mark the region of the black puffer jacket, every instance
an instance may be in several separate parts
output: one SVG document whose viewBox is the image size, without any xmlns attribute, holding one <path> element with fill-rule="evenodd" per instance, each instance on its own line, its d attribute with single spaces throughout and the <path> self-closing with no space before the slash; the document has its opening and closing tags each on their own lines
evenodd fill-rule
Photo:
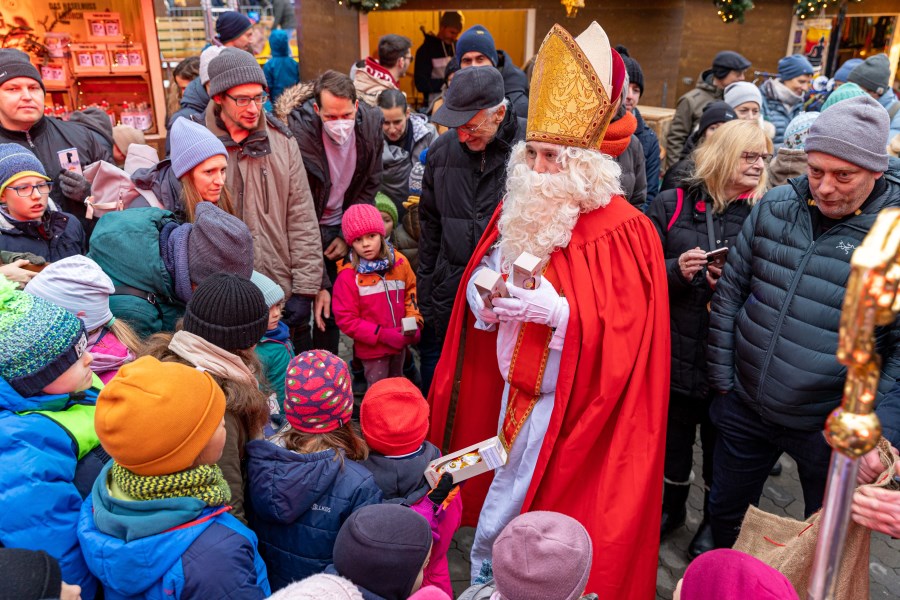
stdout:
<svg viewBox="0 0 900 600">
<path fill-rule="evenodd" d="M 472 152 L 459 141 L 455 128 L 443 134 L 429 148 L 424 175 L 419 212 L 421 228 L 419 240 L 419 265 L 417 276 L 420 312 L 441 336 L 446 331 L 455 297 L 463 272 L 504 192 L 506 177 L 506 164 L 513 145 L 525 138 L 526 122 L 518 117 L 515 108 L 510 106 L 497 134 L 483 152 Z"/>
<path fill-rule="evenodd" d="M 88 234 L 93 230 L 94 221 L 85 220 L 85 206 L 82 198 L 71 200 L 63 197 L 57 176 L 62 172 L 58 151 L 75 147 L 78 151 L 79 159 L 82 169 L 99 160 L 103 160 L 113 163 L 110 149 L 99 134 L 79 123 L 63 121 L 52 117 L 42 117 L 26 132 L 9 130 L 0 126 L 0 143 L 14 143 L 26 148 L 35 154 L 45 168 L 47 175 L 52 178 L 53 186 L 51 198 L 61 210 L 76 216 Z"/>
<path fill-rule="evenodd" d="M 523 118 L 527 118 L 529 102 L 529 82 L 526 74 L 513 63 L 508 54 L 501 50 L 497 50 L 498 58 L 498 63 L 497 67 L 500 71 L 504 81 L 504 94 L 515 108 L 518 115 Z"/>
<path fill-rule="evenodd" d="M 624 197 L 636 208 L 641 209 L 647 200 L 647 183 L 643 147 L 640 141 L 636 136 L 632 135 L 628 146 L 624 152 L 615 158 L 621 169 L 620 183 L 622 187 Z"/>
<path fill-rule="evenodd" d="M 313 111 L 312 86 L 308 84 L 300 84 L 284 91 L 276 103 L 275 115 L 288 125 L 300 148 L 318 218 L 321 218 L 331 190 L 331 179 L 322 138 L 323 130 L 321 118 Z M 355 128 L 357 161 L 352 180 L 345 194 L 343 210 L 356 203 L 374 204 L 374 198 L 382 183 L 382 157 L 384 142 L 382 128 L 383 116 L 380 109 L 371 107 L 359 101 Z"/>
<path fill-rule="evenodd" d="M 826 417 L 840 402 L 847 369 L 835 360 L 840 316 L 854 248 L 858 248 L 883 208 L 900 206 L 900 171 L 887 171 L 885 190 L 854 215 L 814 239 L 808 198 L 812 198 L 806 176 L 790 180 L 789 184 L 770 191 L 750 214 L 730 255 L 712 302 L 708 357 L 710 385 L 719 391 L 735 390 L 739 398 L 759 413 L 768 422 L 793 429 L 812 431 L 821 429 Z M 900 374 L 900 330 L 896 320 L 891 326 L 876 328 L 877 348 L 883 358 L 878 396 L 879 402 Z"/>
<path fill-rule="evenodd" d="M 656 200 L 649 205 L 647 215 L 654 224 L 661 238 L 666 262 L 670 307 L 672 357 L 671 391 L 697 398 L 704 397 L 708 391 L 706 364 L 707 337 L 709 326 L 709 312 L 706 306 L 713 294 L 705 276 L 705 269 L 699 272 L 689 281 L 684 278 L 678 265 L 679 255 L 698 246 L 707 251 L 733 245 L 750 210 L 750 206 L 742 200 L 730 203 L 723 214 L 713 214 L 715 248 L 711 247 L 708 232 L 706 210 L 712 208 L 712 201 L 704 187 L 697 186 L 684 190 L 682 203 L 679 208 L 677 190 L 662 191 Z"/>
</svg>

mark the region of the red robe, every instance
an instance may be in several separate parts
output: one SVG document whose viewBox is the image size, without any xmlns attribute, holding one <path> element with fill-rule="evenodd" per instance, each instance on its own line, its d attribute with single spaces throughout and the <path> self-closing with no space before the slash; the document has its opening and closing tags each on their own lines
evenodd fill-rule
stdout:
<svg viewBox="0 0 900 600">
<path fill-rule="evenodd" d="M 572 516 L 587 528 L 593 543 L 593 564 L 586 592 L 621 600 L 649 600 L 655 596 L 670 363 L 670 328 L 666 271 L 659 235 L 649 220 L 618 195 L 607 206 L 580 216 L 568 247 L 553 252 L 551 260 L 570 309 L 553 410 L 522 511 L 551 510 Z M 500 205 L 472 258 L 462 279 L 429 398 L 432 409 L 430 441 L 447 453 L 495 436 L 504 384 L 497 364 L 496 333 L 476 330 L 464 289 L 474 270 L 496 241 Z M 475 525 L 491 479 L 486 475 L 470 479 L 464 487 L 464 524 Z"/>
</svg>

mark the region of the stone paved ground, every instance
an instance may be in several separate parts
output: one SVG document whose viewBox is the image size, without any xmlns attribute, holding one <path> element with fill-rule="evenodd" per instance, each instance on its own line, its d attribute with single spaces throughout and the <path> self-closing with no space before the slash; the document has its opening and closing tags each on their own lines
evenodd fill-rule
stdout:
<svg viewBox="0 0 900 600">
<path fill-rule="evenodd" d="M 658 564 L 656 600 L 670 600 L 676 584 L 687 567 L 687 548 L 700 522 L 703 497 L 702 486 L 696 482 L 691 489 L 686 526 L 671 534 L 661 545 Z M 870 566 L 870 596 L 871 600 L 894 599 L 900 597 L 900 540 L 893 540 L 882 534 L 876 533 L 872 535 Z M 795 462 L 785 455 L 781 459 L 784 469 L 780 476 L 770 478 L 766 485 L 759 507 L 771 513 L 803 519 L 802 493 Z M 474 528 L 466 527 L 460 529 L 455 536 L 448 554 L 451 579 L 456 597 L 468 587 L 470 565 L 469 554 L 474 534 Z M 351 356 L 351 342 L 342 334 L 340 356 L 349 362 Z M 701 455 L 699 446 L 695 446 L 695 472 L 699 481 Z"/>
</svg>

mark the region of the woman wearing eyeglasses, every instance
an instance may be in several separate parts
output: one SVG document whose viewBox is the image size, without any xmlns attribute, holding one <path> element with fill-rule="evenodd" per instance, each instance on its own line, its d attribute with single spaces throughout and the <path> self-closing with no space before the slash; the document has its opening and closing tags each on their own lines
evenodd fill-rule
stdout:
<svg viewBox="0 0 900 600">
<path fill-rule="evenodd" d="M 71 256 L 81 254 L 85 251 L 85 238 L 83 229 L 77 218 L 70 214 L 62 212 L 49 198 L 51 184 L 42 164 L 32 152 L 17 144 L 0 144 L 0 250 L 15 252 L 30 252 L 52 262 Z"/>
<path fill-rule="evenodd" d="M 695 168 L 692 175 L 676 188 L 664 191 L 651 204 L 647 213 L 659 232 L 665 255 L 669 283 L 672 363 L 664 474 L 665 478 L 661 535 L 665 536 L 685 523 L 686 505 L 692 479 L 693 445 L 699 423 L 703 454 L 704 518 L 688 549 L 692 558 L 714 547 L 706 514 L 708 492 L 712 483 L 712 458 L 716 435 L 708 414 L 713 391 L 708 387 L 706 355 L 709 315 L 707 307 L 725 263 L 726 249 L 734 244 L 752 207 L 766 190 L 766 165 L 772 154 L 772 143 L 756 121 L 734 120 L 724 124 L 695 153 Z"/>
</svg>

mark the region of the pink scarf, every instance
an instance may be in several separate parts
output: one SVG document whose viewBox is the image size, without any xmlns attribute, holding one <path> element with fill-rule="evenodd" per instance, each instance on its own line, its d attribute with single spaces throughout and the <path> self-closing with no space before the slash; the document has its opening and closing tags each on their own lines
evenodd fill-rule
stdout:
<svg viewBox="0 0 900 600">
<path fill-rule="evenodd" d="M 135 359 L 134 355 L 111 331 L 107 331 L 101 338 L 99 333 L 91 337 L 100 337 L 99 341 L 95 340 L 89 340 L 89 350 L 93 358 L 91 369 L 101 380 L 105 386 L 117 373 L 119 368 Z"/>
</svg>

